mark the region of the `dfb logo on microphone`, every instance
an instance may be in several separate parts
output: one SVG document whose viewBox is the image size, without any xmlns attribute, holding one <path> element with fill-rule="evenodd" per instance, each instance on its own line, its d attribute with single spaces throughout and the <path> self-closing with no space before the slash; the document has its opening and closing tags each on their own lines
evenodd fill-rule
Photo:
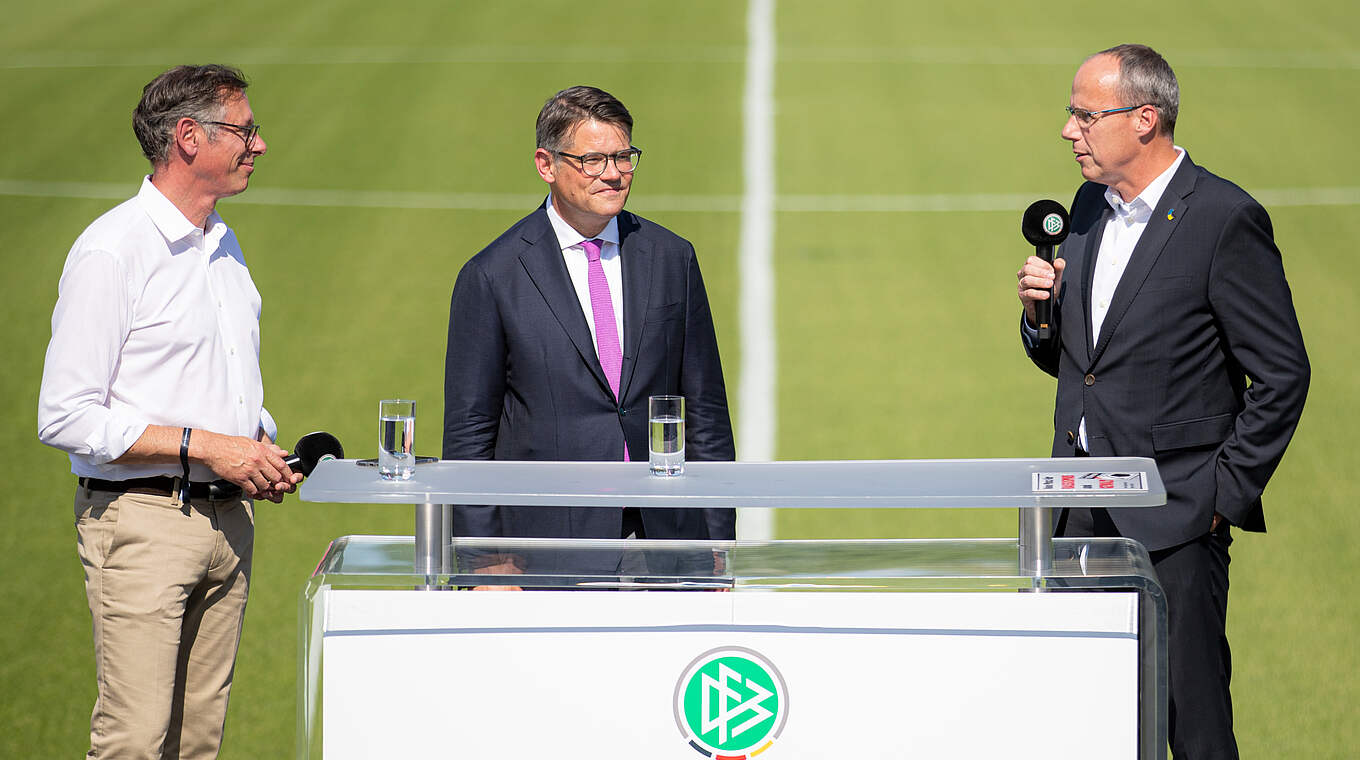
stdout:
<svg viewBox="0 0 1360 760">
<path fill-rule="evenodd" d="M 1063 231 L 1064 223 L 1060 215 L 1055 213 L 1052 213 L 1045 216 L 1042 222 L 1042 227 L 1045 232 L 1050 235 L 1056 235 Z"/>
</svg>

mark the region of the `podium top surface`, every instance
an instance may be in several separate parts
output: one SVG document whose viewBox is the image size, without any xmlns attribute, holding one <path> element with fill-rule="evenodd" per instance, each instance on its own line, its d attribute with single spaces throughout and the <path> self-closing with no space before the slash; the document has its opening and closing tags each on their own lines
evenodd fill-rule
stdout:
<svg viewBox="0 0 1360 760">
<path fill-rule="evenodd" d="M 1166 490 L 1153 460 L 1146 458 L 1105 458 L 732 462 L 686 462 L 683 476 L 653 477 L 646 462 L 549 462 L 448 460 L 419 464 L 411 481 L 380 480 L 376 468 L 361 466 L 353 459 L 322 461 L 299 489 L 300 499 L 315 502 L 383 504 L 451 504 L 529 506 L 625 506 L 659 508 L 777 507 L 782 508 L 901 508 L 1152 507 L 1166 504 Z M 1050 474 L 1077 476 L 1078 490 L 1040 490 L 1035 477 Z M 1087 484 L 1080 476 L 1113 474 L 1116 486 Z M 1141 473 L 1142 491 L 1116 487 Z"/>
</svg>

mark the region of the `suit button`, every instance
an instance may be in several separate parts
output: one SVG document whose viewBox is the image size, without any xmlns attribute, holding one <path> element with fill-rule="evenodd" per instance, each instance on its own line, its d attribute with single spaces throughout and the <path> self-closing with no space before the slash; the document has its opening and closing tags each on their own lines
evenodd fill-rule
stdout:
<svg viewBox="0 0 1360 760">
<path fill-rule="evenodd" d="M 619 407 L 618 412 L 620 416 L 625 416 L 628 414 L 628 410 L 624 408 L 620 408 Z"/>
<path fill-rule="evenodd" d="M 1087 387 L 1095 385 L 1095 376 L 1092 374 L 1087 374 L 1084 379 L 1084 383 Z"/>
<path fill-rule="evenodd" d="M 1075 443 L 1076 438 L 1073 432 L 1069 430 L 1066 433 L 1067 444 L 1071 445 Z"/>
</svg>

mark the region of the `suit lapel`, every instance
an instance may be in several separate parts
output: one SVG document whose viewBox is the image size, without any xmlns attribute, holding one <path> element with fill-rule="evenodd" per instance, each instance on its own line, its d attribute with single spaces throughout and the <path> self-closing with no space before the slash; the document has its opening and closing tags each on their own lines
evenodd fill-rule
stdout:
<svg viewBox="0 0 1360 760">
<path fill-rule="evenodd" d="M 620 400 L 627 398 L 631 379 L 641 351 L 641 342 L 645 318 L 649 304 L 653 271 L 652 245 L 640 234 L 636 218 L 625 211 L 617 216 L 620 239 L 624 310 L 623 355 L 620 382 Z"/>
<path fill-rule="evenodd" d="M 1084 249 L 1082 255 L 1082 269 L 1081 273 L 1083 284 L 1081 291 L 1083 320 L 1082 341 L 1088 361 L 1094 358 L 1092 339 L 1092 318 L 1091 295 L 1093 284 L 1093 274 L 1096 268 L 1098 250 L 1104 235 L 1105 228 L 1114 212 L 1101 197 L 1102 210 L 1097 221 L 1090 229 L 1084 241 Z"/>
<path fill-rule="evenodd" d="M 1113 332 L 1117 328 L 1178 226 L 1189 205 L 1187 198 L 1193 191 L 1197 169 L 1187 155 L 1163 193 L 1132 253 L 1128 264 L 1117 285 L 1091 360 L 1096 361 L 1108 345 Z M 1168 214 L 1174 208 L 1175 214 Z"/>
<path fill-rule="evenodd" d="M 547 218 L 546 212 L 540 209 L 536 214 L 534 224 L 526 227 L 522 236 L 526 246 L 519 256 L 521 264 L 574 346 L 588 370 L 609 394 L 608 386 L 593 343 L 589 327 L 567 270 L 558 241 Z"/>
</svg>

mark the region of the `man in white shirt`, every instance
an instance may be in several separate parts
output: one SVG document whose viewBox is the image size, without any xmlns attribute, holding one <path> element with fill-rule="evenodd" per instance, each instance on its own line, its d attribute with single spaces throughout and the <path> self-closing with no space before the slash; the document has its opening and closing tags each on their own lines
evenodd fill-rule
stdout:
<svg viewBox="0 0 1360 760">
<path fill-rule="evenodd" d="M 633 119 L 621 102 L 600 89 L 582 86 L 564 89 L 545 102 L 536 125 L 535 169 L 551 191 L 548 200 L 466 263 L 453 289 L 446 361 L 444 458 L 457 459 L 644 461 L 648 458 L 648 395 L 677 394 L 686 397 L 686 457 L 690 460 L 732 460 L 735 454 L 722 370 L 711 312 L 693 245 L 663 227 L 624 210 L 642 151 L 631 144 Z M 454 531 L 457 536 L 584 538 L 733 539 L 735 517 L 732 509 L 533 508 L 468 506 L 455 509 Z M 506 563 L 493 571 L 512 573 L 525 568 Z"/>
<path fill-rule="evenodd" d="M 153 169 L 136 196 L 103 215 L 85 230 L 71 249 L 61 278 L 39 398 L 39 438 L 68 453 L 77 482 L 75 516 L 94 634 L 98 695 L 91 719 L 91 758 L 214 758 L 218 753 L 248 590 L 253 544 L 253 498 L 279 501 L 302 479 L 284 461 L 286 452 L 273 444 L 275 424 L 265 409 L 259 363 L 259 298 L 235 235 L 214 210 L 217 201 L 245 190 L 256 158 L 265 152 L 239 70 L 214 65 L 175 67 L 149 82 L 134 113 L 134 130 Z"/>
<path fill-rule="evenodd" d="M 1154 458 L 1167 489 L 1167 505 L 1151 509 L 1071 509 L 1061 511 L 1056 532 L 1068 536 L 1122 536 L 1138 540 L 1148 549 L 1167 601 L 1169 634 L 1169 740 L 1176 760 L 1237 757 L 1229 689 L 1231 658 L 1225 631 L 1231 525 L 1247 531 L 1265 531 L 1261 497 L 1295 430 L 1307 395 L 1310 367 L 1268 214 L 1247 192 L 1195 165 L 1172 138 L 1179 107 L 1179 85 L 1167 61 L 1145 45 L 1120 45 L 1087 58 L 1074 77 L 1064 136 L 1085 179 L 1073 202 L 1070 234 L 1052 265 L 1031 255 L 1017 274 L 1024 344 L 1033 363 L 1058 379 L 1052 456 L 1137 456 Z M 1055 292 L 1055 340 L 1038 341 L 1034 303 L 1049 298 Z"/>
</svg>

